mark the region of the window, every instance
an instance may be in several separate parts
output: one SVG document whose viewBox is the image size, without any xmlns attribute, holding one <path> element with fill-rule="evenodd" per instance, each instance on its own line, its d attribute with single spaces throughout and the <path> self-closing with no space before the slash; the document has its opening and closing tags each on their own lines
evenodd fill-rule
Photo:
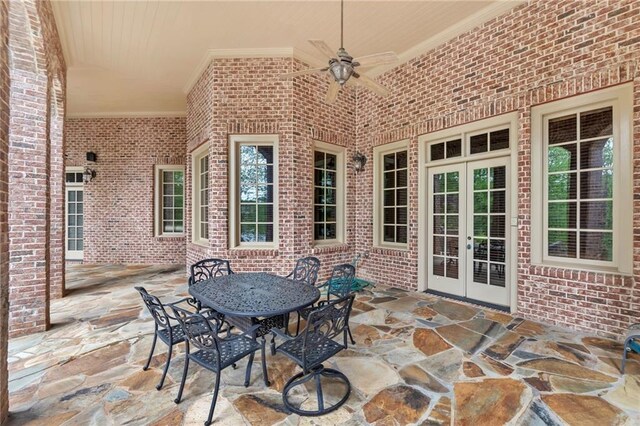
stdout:
<svg viewBox="0 0 640 426">
<path fill-rule="evenodd" d="M 253 135 L 241 136 L 230 137 L 230 150 L 231 154 L 230 169 L 231 182 L 230 219 L 230 240 L 231 247 L 258 247 L 273 248 L 277 247 L 278 238 L 277 177 L 277 136 L 271 135 Z"/>
<path fill-rule="evenodd" d="M 548 104 L 532 109 L 532 193 L 539 197 L 540 206 L 532 199 L 532 235 L 538 238 L 534 245 L 533 260 L 537 262 L 630 272 L 630 257 L 625 251 L 631 252 L 630 238 L 626 235 L 632 233 L 631 217 L 631 149 L 630 136 L 631 92 L 628 86 L 621 86 Z M 542 232 L 536 233 L 537 225 Z"/>
<path fill-rule="evenodd" d="M 83 172 L 82 170 L 76 171 L 69 171 L 67 170 L 65 174 L 65 182 L 68 184 L 79 183 L 83 183 Z"/>
<path fill-rule="evenodd" d="M 184 231 L 184 167 L 172 165 L 161 165 L 155 167 L 155 204 L 156 208 L 155 223 L 156 236 L 162 236 L 183 235 Z"/>
<path fill-rule="evenodd" d="M 408 237 L 408 141 L 404 141 L 374 148 L 374 173 L 376 185 L 374 199 L 374 244 L 378 246 L 385 246 L 401 248 L 406 248 Z"/>
<path fill-rule="evenodd" d="M 192 205 L 193 225 L 193 242 L 199 244 L 207 244 L 209 237 L 209 163 L 208 144 L 205 144 L 192 154 L 193 164 L 192 168 L 193 174 L 192 178 L 193 182 L 193 201 Z"/>
<path fill-rule="evenodd" d="M 317 244 L 343 242 L 344 210 L 344 148 L 316 141 L 314 153 L 314 239 Z"/>
</svg>

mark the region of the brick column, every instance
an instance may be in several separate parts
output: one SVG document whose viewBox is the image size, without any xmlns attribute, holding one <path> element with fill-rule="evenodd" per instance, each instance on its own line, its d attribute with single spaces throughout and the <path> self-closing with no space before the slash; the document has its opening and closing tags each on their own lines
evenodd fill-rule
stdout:
<svg viewBox="0 0 640 426">
<path fill-rule="evenodd" d="M 60 81 L 56 76 L 53 80 L 53 84 L 50 92 L 49 113 L 50 126 L 49 133 L 50 155 L 49 175 L 50 191 L 50 246 L 49 250 L 50 264 L 50 295 L 51 299 L 65 297 L 65 265 L 64 256 L 65 234 L 65 202 L 64 173 L 64 90 Z"/>
<path fill-rule="evenodd" d="M 49 89 L 44 46 L 35 2 L 10 1 L 9 6 L 9 46 L 12 53 L 10 102 L 11 109 L 9 147 L 9 250 L 10 254 L 9 327 L 11 336 L 46 330 L 49 325 L 49 243 L 50 233 L 49 206 L 49 121 L 48 113 Z"/>
<path fill-rule="evenodd" d="M 8 0 L 0 0 L 0 424 L 4 424 L 8 413 L 8 382 L 7 361 L 8 329 L 8 296 L 9 280 L 8 267 L 9 253 L 7 201 L 8 197 L 8 163 L 7 159 L 9 142 L 8 138 L 9 126 L 9 91 L 10 87 L 9 74 L 8 41 Z"/>
</svg>

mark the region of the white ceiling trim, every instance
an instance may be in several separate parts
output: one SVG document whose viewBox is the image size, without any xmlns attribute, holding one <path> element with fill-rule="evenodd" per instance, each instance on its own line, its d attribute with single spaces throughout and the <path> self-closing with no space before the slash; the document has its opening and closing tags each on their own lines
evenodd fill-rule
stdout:
<svg viewBox="0 0 640 426">
<path fill-rule="evenodd" d="M 130 112 L 97 112 L 75 113 L 67 113 L 65 118 L 134 118 L 138 117 L 142 118 L 157 117 L 186 117 L 186 111 L 132 111 Z"/>
<path fill-rule="evenodd" d="M 399 63 L 374 68 L 366 73 L 371 76 L 376 76 L 381 74 L 424 54 L 462 34 L 473 29 L 494 18 L 514 8 L 514 4 L 520 5 L 526 3 L 526 0 L 505 0 L 490 5 L 441 32 L 409 49 L 399 54 Z"/>
</svg>

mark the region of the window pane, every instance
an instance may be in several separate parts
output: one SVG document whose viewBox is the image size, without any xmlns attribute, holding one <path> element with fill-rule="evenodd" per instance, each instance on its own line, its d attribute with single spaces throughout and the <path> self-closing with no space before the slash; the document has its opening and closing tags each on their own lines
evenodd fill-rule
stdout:
<svg viewBox="0 0 640 426">
<path fill-rule="evenodd" d="M 259 146 L 257 149 L 257 163 L 260 164 L 273 164 L 274 160 L 273 155 L 273 147 L 271 146 Z"/>
<path fill-rule="evenodd" d="M 336 170 L 337 168 L 337 156 L 333 154 L 328 154 L 327 152 L 326 157 L 326 168 L 329 170 Z"/>
<path fill-rule="evenodd" d="M 471 136 L 470 141 L 470 153 L 475 154 L 485 152 L 487 152 L 488 148 L 487 143 L 487 133 L 478 135 Z"/>
<path fill-rule="evenodd" d="M 383 188 L 391 188 L 395 187 L 395 173 L 394 171 L 384 172 L 383 184 Z"/>
<path fill-rule="evenodd" d="M 324 170 L 320 170 L 316 169 L 314 173 L 314 182 L 316 186 L 325 186 L 325 174 Z"/>
<path fill-rule="evenodd" d="M 274 180 L 273 175 L 273 165 L 256 165 L 257 179 L 257 183 L 273 183 Z"/>
<path fill-rule="evenodd" d="M 180 208 L 182 208 L 184 204 L 183 197 L 181 196 L 178 196 L 174 197 L 174 206 Z"/>
<path fill-rule="evenodd" d="M 269 205 L 258 205 L 257 208 L 258 212 L 257 217 L 257 221 L 260 222 L 269 222 L 269 223 L 273 222 L 273 205 L 267 204 Z"/>
<path fill-rule="evenodd" d="M 433 239 L 433 252 L 434 254 L 443 255 L 445 254 L 445 237 L 441 236 L 434 236 Z"/>
<path fill-rule="evenodd" d="M 584 259 L 603 261 L 613 261 L 613 242 L 612 233 L 608 232 L 580 232 L 580 257 Z"/>
<path fill-rule="evenodd" d="M 501 238 L 505 238 L 506 226 L 505 216 L 491 216 L 490 221 L 490 233 L 491 237 Z"/>
<path fill-rule="evenodd" d="M 407 189 L 400 189 L 396 190 L 396 205 L 399 206 L 405 206 L 408 204 L 407 201 Z"/>
<path fill-rule="evenodd" d="M 458 215 L 448 215 L 446 220 L 447 224 L 447 235 L 457 235 L 458 233 L 458 225 L 459 221 L 458 219 Z"/>
<path fill-rule="evenodd" d="M 396 224 L 407 224 L 407 208 L 405 207 L 401 207 L 396 209 Z"/>
<path fill-rule="evenodd" d="M 257 227 L 257 241 L 260 242 L 273 242 L 273 225 L 271 224 L 259 224 Z"/>
<path fill-rule="evenodd" d="M 243 164 L 240 168 L 240 184 L 254 184 L 257 180 L 257 166 L 254 164 Z"/>
<path fill-rule="evenodd" d="M 396 154 L 396 168 L 407 168 L 407 151 L 398 151 Z"/>
<path fill-rule="evenodd" d="M 433 265 L 433 274 L 439 276 L 443 276 L 446 274 L 444 273 L 445 267 L 445 258 L 436 256 L 434 256 L 432 261 Z"/>
<path fill-rule="evenodd" d="M 506 212 L 506 208 L 505 191 L 492 191 L 491 194 L 491 206 L 490 213 L 502 213 Z"/>
<path fill-rule="evenodd" d="M 488 192 L 478 192 L 474 194 L 474 205 L 473 207 L 474 213 L 488 213 Z"/>
<path fill-rule="evenodd" d="M 446 174 L 447 178 L 446 187 L 446 191 L 449 192 L 458 192 L 459 190 L 459 173 L 457 172 L 451 172 Z"/>
<path fill-rule="evenodd" d="M 506 167 L 502 166 L 500 167 L 494 167 L 490 169 L 491 178 L 490 179 L 490 189 L 499 189 L 506 188 Z"/>
<path fill-rule="evenodd" d="M 445 230 L 445 216 L 441 215 L 434 215 L 433 218 L 433 233 L 438 234 L 444 234 Z"/>
<path fill-rule="evenodd" d="M 474 190 L 483 190 L 488 188 L 488 169 L 487 169 L 481 168 L 483 169 L 478 169 L 474 170 Z"/>
<path fill-rule="evenodd" d="M 68 201 L 72 202 L 76 201 L 76 191 L 69 191 L 68 194 Z"/>
<path fill-rule="evenodd" d="M 441 193 L 445 192 L 445 174 L 443 173 L 441 174 L 437 174 L 433 176 L 434 181 L 433 190 L 436 193 Z"/>
<path fill-rule="evenodd" d="M 385 225 L 383 228 L 383 238 L 385 242 L 395 242 L 395 227 L 393 226 Z"/>
<path fill-rule="evenodd" d="M 314 239 L 316 240 L 320 240 L 325 239 L 325 228 L 324 224 L 315 224 L 314 227 Z"/>
<path fill-rule="evenodd" d="M 273 185 L 259 185 L 257 188 L 257 201 L 260 203 L 269 203 L 273 202 Z"/>
<path fill-rule="evenodd" d="M 474 227 L 473 236 L 484 237 L 488 236 L 488 230 L 487 215 L 474 215 Z"/>
<path fill-rule="evenodd" d="M 325 175 L 326 181 L 326 186 L 329 187 L 336 187 L 337 185 L 336 176 L 336 172 L 331 171 L 327 171 Z"/>
<path fill-rule="evenodd" d="M 337 237 L 337 225 L 334 223 L 327 223 L 326 226 L 326 239 L 336 239 Z"/>
<path fill-rule="evenodd" d="M 401 225 L 396 227 L 396 242 L 399 243 L 407 243 L 407 227 L 403 225 Z"/>
<path fill-rule="evenodd" d="M 581 198 L 584 199 L 607 198 L 613 198 L 613 170 L 609 169 L 604 170 L 586 172 L 582 172 L 580 176 L 581 180 Z"/>
<path fill-rule="evenodd" d="M 407 171 L 406 169 L 404 170 L 398 170 L 396 173 L 396 185 L 399 187 L 406 187 L 407 185 Z"/>
<path fill-rule="evenodd" d="M 327 204 L 333 205 L 337 204 L 337 195 L 336 197 L 337 191 L 334 189 L 326 189 L 325 192 L 326 197 L 325 202 Z"/>
<path fill-rule="evenodd" d="M 324 168 L 325 166 L 325 156 L 324 152 L 319 151 L 315 151 L 314 154 L 314 167 L 317 168 Z"/>
<path fill-rule="evenodd" d="M 65 179 L 67 183 L 74 183 L 75 181 L 75 173 L 71 173 L 69 172 L 65 174 Z"/>
<path fill-rule="evenodd" d="M 325 198 L 324 193 L 325 195 L 325 191 L 321 186 L 320 188 L 316 187 L 314 190 L 314 203 L 317 204 L 324 204 L 325 202 Z"/>
<path fill-rule="evenodd" d="M 459 212 L 459 195 L 457 194 L 448 194 L 446 195 L 447 203 L 446 208 L 446 212 L 450 214 L 454 212 L 454 214 Z"/>
<path fill-rule="evenodd" d="M 393 154 L 388 154 L 383 156 L 383 167 L 384 171 L 391 170 L 395 169 L 395 153 L 391 153 Z"/>
<path fill-rule="evenodd" d="M 386 224 L 394 224 L 395 222 L 395 209 L 393 208 L 385 208 L 384 211 L 383 223 Z"/>
<path fill-rule="evenodd" d="M 505 262 L 505 241 L 500 239 L 491 239 L 489 243 L 489 260 L 492 262 Z"/>
<path fill-rule="evenodd" d="M 474 238 L 474 259 L 483 260 L 487 260 L 488 258 L 488 253 L 487 240 L 485 239 Z"/>
<path fill-rule="evenodd" d="M 172 183 L 173 181 L 173 172 L 169 171 L 164 171 L 163 174 L 163 182 L 166 183 Z"/>
<path fill-rule="evenodd" d="M 576 202 L 554 202 L 548 204 L 548 228 L 576 229 L 577 217 Z"/>
<path fill-rule="evenodd" d="M 581 169 L 598 168 L 609 168 L 613 167 L 613 139 L 611 138 L 606 139 L 583 142 L 580 147 L 581 154 L 580 165 Z"/>
<path fill-rule="evenodd" d="M 576 199 L 577 194 L 576 190 L 577 186 L 577 177 L 576 173 L 562 173 L 558 174 L 548 175 L 548 200 L 561 200 Z"/>
<path fill-rule="evenodd" d="M 174 187 L 173 184 L 164 184 L 163 187 L 163 191 L 165 195 L 173 195 L 173 191 Z"/>
<path fill-rule="evenodd" d="M 383 201 L 384 206 L 393 206 L 395 203 L 395 191 L 393 190 L 385 190 L 384 193 L 384 203 Z"/>
<path fill-rule="evenodd" d="M 241 205 L 241 216 L 240 218 L 241 222 L 256 222 L 256 207 L 253 203 L 248 205 Z"/>
<path fill-rule="evenodd" d="M 612 135 L 612 122 L 613 118 L 612 113 L 612 108 L 608 107 L 603 109 L 581 113 L 580 120 L 580 138 L 585 139 Z"/>
<path fill-rule="evenodd" d="M 430 149 L 431 161 L 441 160 L 445 158 L 445 144 L 446 143 L 442 142 L 441 143 L 431 144 Z"/>
<path fill-rule="evenodd" d="M 570 258 L 576 258 L 576 231 L 548 231 L 548 254 L 551 256 Z"/>
<path fill-rule="evenodd" d="M 256 147 L 249 145 L 240 145 L 240 160 L 242 164 L 256 164 Z"/>
<path fill-rule="evenodd" d="M 548 148 L 548 172 L 554 172 L 567 171 L 576 170 L 577 164 L 577 144 L 570 144 L 558 146 L 552 146 Z"/>
<path fill-rule="evenodd" d="M 591 202 L 580 202 L 580 227 L 583 229 L 588 229 L 611 230 L 613 223 L 613 201 L 595 201 Z"/>
<path fill-rule="evenodd" d="M 495 131 L 490 133 L 490 150 L 492 151 L 496 150 L 509 148 L 509 129 L 502 129 L 504 130 Z"/>
<path fill-rule="evenodd" d="M 240 235 L 241 242 L 255 242 L 256 240 L 256 225 L 252 224 L 241 224 Z"/>
<path fill-rule="evenodd" d="M 326 214 L 325 220 L 329 222 L 335 222 L 337 219 L 337 210 L 335 206 L 326 206 L 325 211 L 325 216 Z"/>
<path fill-rule="evenodd" d="M 324 222 L 325 220 L 325 207 L 323 206 L 316 206 L 314 209 L 314 222 Z"/>
<path fill-rule="evenodd" d="M 577 140 L 577 117 L 574 113 L 573 115 L 552 119 L 548 121 L 549 133 L 549 144 L 552 145 L 567 142 L 571 142 Z"/>
<path fill-rule="evenodd" d="M 164 197 L 163 198 L 163 206 L 166 207 L 173 207 L 173 197 L 171 196 L 166 196 Z"/>
<path fill-rule="evenodd" d="M 82 202 L 83 200 L 83 191 L 76 191 L 76 195 L 77 199 L 78 202 Z"/>
<path fill-rule="evenodd" d="M 446 142 L 446 158 L 450 158 L 459 157 L 462 155 L 462 141 L 459 139 L 455 140 L 449 141 Z"/>
</svg>

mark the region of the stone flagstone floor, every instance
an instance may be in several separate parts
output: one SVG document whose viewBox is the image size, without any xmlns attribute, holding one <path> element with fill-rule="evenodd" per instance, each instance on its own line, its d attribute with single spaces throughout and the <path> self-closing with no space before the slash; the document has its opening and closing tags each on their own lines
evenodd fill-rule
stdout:
<svg viewBox="0 0 640 426">
<path fill-rule="evenodd" d="M 329 363 L 349 376 L 354 390 L 345 406 L 330 415 L 307 419 L 287 412 L 281 401 L 282 386 L 298 369 L 281 355 L 267 357 L 271 387 L 265 389 L 259 362 L 254 365 L 250 387 L 243 387 L 245 360 L 236 370 L 228 369 L 222 373 L 222 388 L 213 424 L 226 425 L 403 424 L 514 425 L 640 425 L 640 357 L 634 355 L 627 365 L 628 375 L 619 375 L 621 345 L 614 341 L 515 318 L 509 315 L 427 295 L 378 286 L 375 290 L 358 293 L 351 322 L 356 344 Z M 195 366 L 190 370 L 183 403 L 173 404 L 184 360 L 180 352 L 173 360 L 164 389 L 155 391 L 167 349 L 160 341 L 150 371 L 141 371 L 150 347 L 153 324 L 133 286 L 141 285 L 168 302 L 186 294 L 184 268 L 165 266 L 74 265 L 68 268 L 68 296 L 51 304 L 53 328 L 47 332 L 11 340 L 9 351 L 11 424 L 74 425 L 199 425 L 205 420 L 210 402 L 214 374 Z"/>
</svg>

